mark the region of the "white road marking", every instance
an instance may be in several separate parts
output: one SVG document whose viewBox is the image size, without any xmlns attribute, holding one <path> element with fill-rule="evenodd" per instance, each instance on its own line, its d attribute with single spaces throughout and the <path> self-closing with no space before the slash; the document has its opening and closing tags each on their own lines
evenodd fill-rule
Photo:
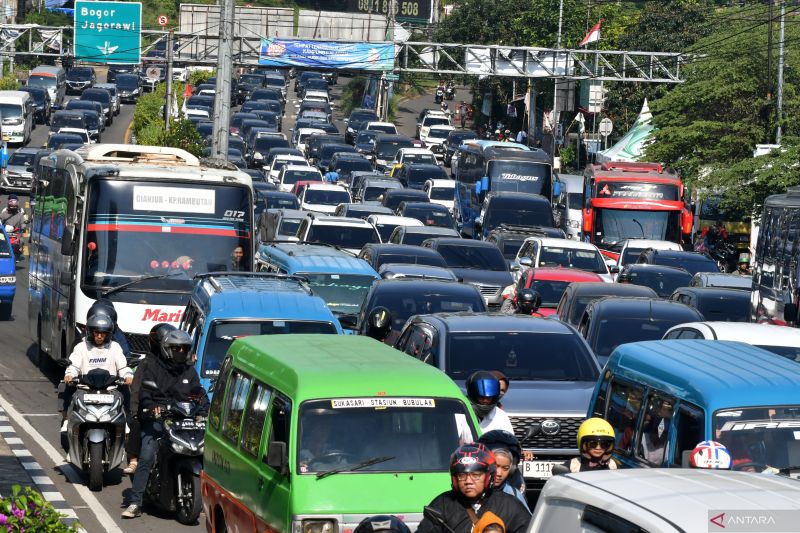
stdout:
<svg viewBox="0 0 800 533">
<path fill-rule="evenodd" d="M 21 416 L 26 417 L 50 417 L 61 416 L 61 414 L 59 413 L 21 413 Z M 0 419 L 1 422 L 3 420 L 1 419 Z"/>
<path fill-rule="evenodd" d="M 109 533 L 123 533 L 100 502 L 83 483 L 81 474 L 70 464 L 65 463 L 63 453 L 61 453 L 51 444 L 17 411 L 13 405 L 0 394 L 0 404 L 15 423 L 32 439 L 41 447 L 58 469 L 62 471 L 79 495 L 91 510 L 97 520 L 105 531 Z"/>
<path fill-rule="evenodd" d="M 23 444 L 23 442 L 20 438 L 16 437 L 10 437 L 3 439 L 5 440 L 7 444 L 12 445 L 12 444 L 16 445 L 20 444 L 19 445 Z"/>
</svg>

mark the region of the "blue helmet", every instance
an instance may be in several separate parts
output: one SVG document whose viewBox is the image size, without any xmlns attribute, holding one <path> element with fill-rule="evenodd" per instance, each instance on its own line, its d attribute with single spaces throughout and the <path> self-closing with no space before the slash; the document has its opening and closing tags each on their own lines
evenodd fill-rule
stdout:
<svg viewBox="0 0 800 533">
<path fill-rule="evenodd" d="M 488 371 L 477 371 L 470 376 L 466 382 L 466 388 L 467 396 L 471 403 L 479 419 L 485 418 L 497 404 L 501 395 L 499 379 L 492 373 Z"/>
</svg>

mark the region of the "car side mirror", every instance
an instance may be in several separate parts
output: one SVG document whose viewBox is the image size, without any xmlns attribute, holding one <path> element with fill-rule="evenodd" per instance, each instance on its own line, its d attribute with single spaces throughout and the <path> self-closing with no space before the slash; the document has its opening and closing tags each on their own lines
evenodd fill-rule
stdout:
<svg viewBox="0 0 800 533">
<path fill-rule="evenodd" d="M 288 466 L 288 461 L 287 446 L 285 442 L 269 442 L 267 453 L 264 462 L 269 466 L 280 472 L 283 477 L 289 474 Z"/>
<path fill-rule="evenodd" d="M 796 323 L 798 316 L 798 305 L 794 303 L 785 303 L 784 306 L 784 319 L 788 324 L 792 324 Z"/>
<path fill-rule="evenodd" d="M 519 262 L 520 266 L 529 267 L 533 266 L 532 265 L 532 259 L 529 257 L 523 257 L 519 259 Z"/>
<path fill-rule="evenodd" d="M 620 267 L 616 265 L 609 267 L 610 274 L 618 274 L 620 271 Z"/>
<path fill-rule="evenodd" d="M 557 465 L 553 465 L 551 472 L 552 476 L 559 475 L 563 475 L 571 473 L 569 469 L 570 468 L 568 468 L 562 464 L 555 464 Z"/>
<path fill-rule="evenodd" d="M 353 314 L 347 314 L 339 316 L 339 321 L 342 328 L 347 329 L 351 329 L 353 330 L 357 328 L 357 315 Z"/>
<path fill-rule="evenodd" d="M 513 272 L 517 272 L 521 270 L 521 266 L 518 264 L 514 264 L 510 265 L 510 271 Z"/>
</svg>

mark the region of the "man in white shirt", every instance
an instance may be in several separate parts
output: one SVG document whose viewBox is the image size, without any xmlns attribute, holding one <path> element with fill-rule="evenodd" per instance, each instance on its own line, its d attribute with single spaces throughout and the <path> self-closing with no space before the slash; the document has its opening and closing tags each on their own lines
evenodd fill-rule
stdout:
<svg viewBox="0 0 800 533">
<path fill-rule="evenodd" d="M 513 434 L 514 432 L 509 416 L 497 406 L 501 395 L 499 379 L 490 371 L 477 371 L 466 380 L 467 395 L 478 418 L 483 433 L 494 430 L 500 430 Z"/>
</svg>

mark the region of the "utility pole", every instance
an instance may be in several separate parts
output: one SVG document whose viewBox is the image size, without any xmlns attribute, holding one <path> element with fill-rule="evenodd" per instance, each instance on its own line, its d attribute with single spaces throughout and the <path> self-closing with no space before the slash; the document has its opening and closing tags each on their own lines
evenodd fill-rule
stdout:
<svg viewBox="0 0 800 533">
<path fill-rule="evenodd" d="M 553 106 L 552 117 L 553 115 L 552 127 L 552 135 L 553 139 L 552 152 L 553 157 L 555 157 L 556 151 L 556 147 L 557 133 L 559 121 L 559 114 L 557 109 L 558 99 L 558 78 L 554 78 L 554 85 Z M 558 31 L 556 51 L 554 55 L 553 69 L 557 68 L 560 55 L 559 54 L 561 47 L 562 36 L 563 14 L 564 0 L 560 0 L 559 13 Z"/>
<path fill-rule="evenodd" d="M 170 128 L 170 121 L 172 114 L 173 84 L 173 51 L 174 47 L 173 42 L 174 34 L 174 30 L 170 29 L 167 38 L 167 46 L 166 85 L 165 121 L 165 132 L 169 134 Z"/>
<path fill-rule="evenodd" d="M 768 0 L 768 45 L 767 68 L 767 97 L 768 101 L 771 101 L 773 92 L 772 71 L 772 60 L 773 38 L 773 8 L 774 0 Z"/>
<path fill-rule="evenodd" d="M 780 144 L 782 136 L 781 120 L 782 120 L 783 95 L 784 75 L 784 53 L 785 23 L 785 0 L 781 0 L 780 5 L 779 45 L 778 68 L 777 93 L 777 115 L 776 144 Z"/>
<path fill-rule="evenodd" d="M 220 23 L 216 88 L 217 95 L 215 100 L 214 115 L 214 134 L 212 138 L 212 156 L 218 158 L 227 160 L 231 106 L 233 65 L 232 51 L 233 42 L 235 7 L 235 0 L 222 0 L 220 16 Z"/>
</svg>

